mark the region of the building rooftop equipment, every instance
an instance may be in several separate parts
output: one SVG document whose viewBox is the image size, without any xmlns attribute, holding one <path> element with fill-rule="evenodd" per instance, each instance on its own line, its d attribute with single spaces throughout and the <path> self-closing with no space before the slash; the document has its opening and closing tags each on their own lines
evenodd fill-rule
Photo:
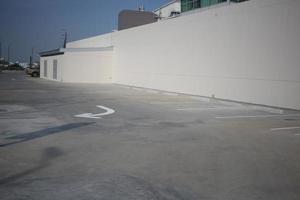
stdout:
<svg viewBox="0 0 300 200">
<path fill-rule="evenodd" d="M 138 10 L 124 10 L 119 13 L 118 22 L 118 30 L 122 30 L 139 26 L 152 23 L 157 22 L 157 16 L 155 13 L 147 11 L 143 11 L 142 9 Z"/>
<path fill-rule="evenodd" d="M 176 16 L 180 14 L 181 12 L 181 0 L 175 0 L 168 2 L 168 3 L 161 6 L 153 11 L 158 17 L 160 19 L 162 19 Z"/>
</svg>

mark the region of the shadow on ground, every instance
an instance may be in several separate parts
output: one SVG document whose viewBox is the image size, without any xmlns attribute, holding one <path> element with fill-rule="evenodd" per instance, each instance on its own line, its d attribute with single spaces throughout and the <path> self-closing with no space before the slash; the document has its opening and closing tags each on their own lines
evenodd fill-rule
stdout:
<svg viewBox="0 0 300 200">
<path fill-rule="evenodd" d="M 90 122 L 92 123 L 72 123 L 54 127 L 44 129 L 32 132 L 22 134 L 5 138 L 7 140 L 18 140 L 16 141 L 10 142 L 2 144 L 0 144 L 0 147 L 4 147 L 16 144 L 21 143 L 39 138 L 44 137 L 55 134 L 60 133 L 65 131 L 82 127 L 94 124 L 94 122 Z"/>
<path fill-rule="evenodd" d="M 56 147 L 49 147 L 45 149 L 44 150 L 41 159 L 39 162 L 39 164 L 35 167 L 24 171 L 10 176 L 0 180 L 0 186 L 3 185 L 10 183 L 22 178 L 23 177 L 41 170 L 48 167 L 51 163 L 52 160 L 61 156 L 64 154 L 63 151 Z"/>
</svg>

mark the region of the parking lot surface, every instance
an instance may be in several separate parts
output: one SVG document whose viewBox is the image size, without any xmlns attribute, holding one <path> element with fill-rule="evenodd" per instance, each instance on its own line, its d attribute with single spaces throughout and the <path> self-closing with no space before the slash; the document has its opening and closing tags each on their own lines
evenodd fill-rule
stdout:
<svg viewBox="0 0 300 200">
<path fill-rule="evenodd" d="M 76 199 L 89 200 L 97 199 L 130 200 L 178 200 L 300 200 L 300 111 L 285 110 L 228 102 L 205 98 L 112 84 L 77 84 L 52 82 L 36 78 L 27 77 L 22 72 L 2 72 L 0 78 L 0 198 L 4 200 L 26 199 L 31 200 L 72 200 Z"/>
</svg>

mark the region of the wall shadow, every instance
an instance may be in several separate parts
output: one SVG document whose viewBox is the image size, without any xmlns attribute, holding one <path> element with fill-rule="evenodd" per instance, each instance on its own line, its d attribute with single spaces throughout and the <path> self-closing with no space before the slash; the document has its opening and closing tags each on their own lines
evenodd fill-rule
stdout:
<svg viewBox="0 0 300 200">
<path fill-rule="evenodd" d="M 10 142 L 2 144 L 0 144 L 0 148 L 12 145 L 21 143 L 39 138 L 44 137 L 51 135 L 56 134 L 73 129 L 74 129 L 90 125 L 95 123 L 96 122 L 92 122 L 88 123 L 72 123 L 54 127 L 44 129 L 37 131 L 26 133 L 18 135 L 5 138 L 7 140 L 18 140 L 16 141 Z"/>
</svg>

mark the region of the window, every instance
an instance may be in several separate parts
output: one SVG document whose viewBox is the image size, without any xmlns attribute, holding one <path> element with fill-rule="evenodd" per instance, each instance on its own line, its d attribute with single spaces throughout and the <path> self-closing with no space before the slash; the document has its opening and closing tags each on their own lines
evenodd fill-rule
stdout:
<svg viewBox="0 0 300 200">
<path fill-rule="evenodd" d="M 198 8 L 200 8 L 200 6 L 201 0 L 182 0 L 181 3 L 181 11 L 183 12 Z"/>
<path fill-rule="evenodd" d="M 47 60 L 44 60 L 44 77 L 47 77 Z"/>
<path fill-rule="evenodd" d="M 227 0 L 201 0 L 201 7 L 205 7 L 221 3 L 227 2 Z"/>
<path fill-rule="evenodd" d="M 57 59 L 53 60 L 53 79 L 55 79 L 56 81 L 57 77 L 57 60 L 55 60 Z"/>
</svg>

